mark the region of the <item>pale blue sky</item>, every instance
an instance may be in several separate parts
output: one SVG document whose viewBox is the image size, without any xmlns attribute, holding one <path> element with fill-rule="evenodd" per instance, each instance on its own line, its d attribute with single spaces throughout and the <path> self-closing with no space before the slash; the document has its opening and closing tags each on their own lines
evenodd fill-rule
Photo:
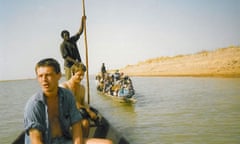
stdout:
<svg viewBox="0 0 240 144">
<path fill-rule="evenodd" d="M 212 50 L 233 45 L 240 45 L 240 0 L 85 0 L 87 20 L 87 32 L 89 59 L 89 73 L 93 74 L 99 71 L 103 61 L 109 69 L 121 68 L 129 64 L 135 64 L 146 59 L 164 56 L 172 56 L 180 54 L 189 54 L 205 50 Z M 59 33 L 64 29 L 69 30 L 71 34 L 75 34 L 78 30 L 82 14 L 82 0 L 0 0 L 0 34 L 0 68 L 1 66 L 0 80 L 31 78 L 35 77 L 34 68 L 36 62 L 43 58 L 50 57 L 57 58 L 63 68 L 63 60 L 61 56 L 59 46 L 62 41 Z M 82 36 L 79 42 L 79 50 L 85 63 L 85 50 Z"/>
</svg>

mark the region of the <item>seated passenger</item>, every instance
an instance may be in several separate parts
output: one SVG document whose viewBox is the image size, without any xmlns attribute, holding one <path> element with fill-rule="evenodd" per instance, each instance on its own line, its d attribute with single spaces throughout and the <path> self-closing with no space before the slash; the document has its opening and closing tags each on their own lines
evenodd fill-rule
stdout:
<svg viewBox="0 0 240 144">
<path fill-rule="evenodd" d="M 83 127 L 84 137 L 88 137 L 89 133 L 89 124 L 90 126 L 89 118 L 96 120 L 97 118 L 97 114 L 93 111 L 92 111 L 87 103 L 85 103 L 85 89 L 84 85 L 81 84 L 82 79 L 83 79 L 86 68 L 82 63 L 77 63 L 79 64 L 74 64 L 71 68 L 73 72 L 73 75 L 68 81 L 64 82 L 61 84 L 59 85 L 61 86 L 68 89 L 72 92 L 75 97 L 76 101 L 76 105 L 79 110 L 83 116 L 84 118 L 81 122 Z"/>
<path fill-rule="evenodd" d="M 35 69 L 37 79 L 41 87 L 41 90 L 35 93 L 27 102 L 25 106 L 24 112 L 25 144 L 51 144 L 58 144 L 62 143 L 67 144 L 97 144 L 95 143 L 102 144 L 112 144 L 111 140 L 95 138 L 83 138 L 81 122 L 82 116 L 78 111 L 75 104 L 75 100 L 73 94 L 69 90 L 59 87 L 58 85 L 61 78 L 61 70 L 60 65 L 55 59 L 49 58 L 41 60 L 36 64 Z"/>
</svg>

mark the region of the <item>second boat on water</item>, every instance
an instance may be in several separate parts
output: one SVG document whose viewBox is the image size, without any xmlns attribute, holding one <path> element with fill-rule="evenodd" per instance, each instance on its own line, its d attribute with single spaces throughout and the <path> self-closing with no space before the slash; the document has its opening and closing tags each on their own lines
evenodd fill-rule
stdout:
<svg viewBox="0 0 240 144">
<path fill-rule="evenodd" d="M 96 77 L 97 87 L 96 87 L 99 94 L 107 96 L 113 99 L 114 100 L 121 102 L 131 103 L 135 103 L 136 101 L 136 99 L 134 97 L 135 92 L 132 81 L 129 76 L 122 74 L 124 73 L 119 73 L 118 69 L 115 73 L 102 73 L 97 75 Z"/>
</svg>

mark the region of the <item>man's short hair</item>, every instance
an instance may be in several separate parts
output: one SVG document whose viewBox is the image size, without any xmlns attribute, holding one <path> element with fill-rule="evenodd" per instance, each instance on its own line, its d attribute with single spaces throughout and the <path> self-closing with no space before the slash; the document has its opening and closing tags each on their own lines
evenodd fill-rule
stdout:
<svg viewBox="0 0 240 144">
<path fill-rule="evenodd" d="M 73 73 L 74 74 L 79 71 L 87 72 L 86 71 L 86 66 L 82 63 L 75 63 L 71 68 L 71 69 Z"/>
<path fill-rule="evenodd" d="M 61 37 L 64 38 L 64 33 L 65 33 L 69 36 L 70 35 L 69 31 L 65 30 L 64 29 L 61 33 Z"/>
<path fill-rule="evenodd" d="M 61 73 L 60 65 L 57 60 L 56 60 L 52 58 L 46 58 L 41 60 L 36 64 L 35 68 L 35 72 L 37 72 L 37 68 L 47 66 L 53 67 L 55 72 L 57 73 Z"/>
</svg>

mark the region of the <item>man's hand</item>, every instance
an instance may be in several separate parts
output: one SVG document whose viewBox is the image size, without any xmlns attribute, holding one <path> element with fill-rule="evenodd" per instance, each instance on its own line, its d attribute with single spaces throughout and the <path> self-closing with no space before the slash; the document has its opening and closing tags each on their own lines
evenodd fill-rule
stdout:
<svg viewBox="0 0 240 144">
<path fill-rule="evenodd" d="M 31 143 L 34 144 L 43 144 L 42 139 L 42 133 L 37 129 L 30 129 L 29 131 L 29 135 Z"/>
<path fill-rule="evenodd" d="M 82 16 L 82 21 L 86 21 L 87 17 L 86 16 Z"/>
</svg>

